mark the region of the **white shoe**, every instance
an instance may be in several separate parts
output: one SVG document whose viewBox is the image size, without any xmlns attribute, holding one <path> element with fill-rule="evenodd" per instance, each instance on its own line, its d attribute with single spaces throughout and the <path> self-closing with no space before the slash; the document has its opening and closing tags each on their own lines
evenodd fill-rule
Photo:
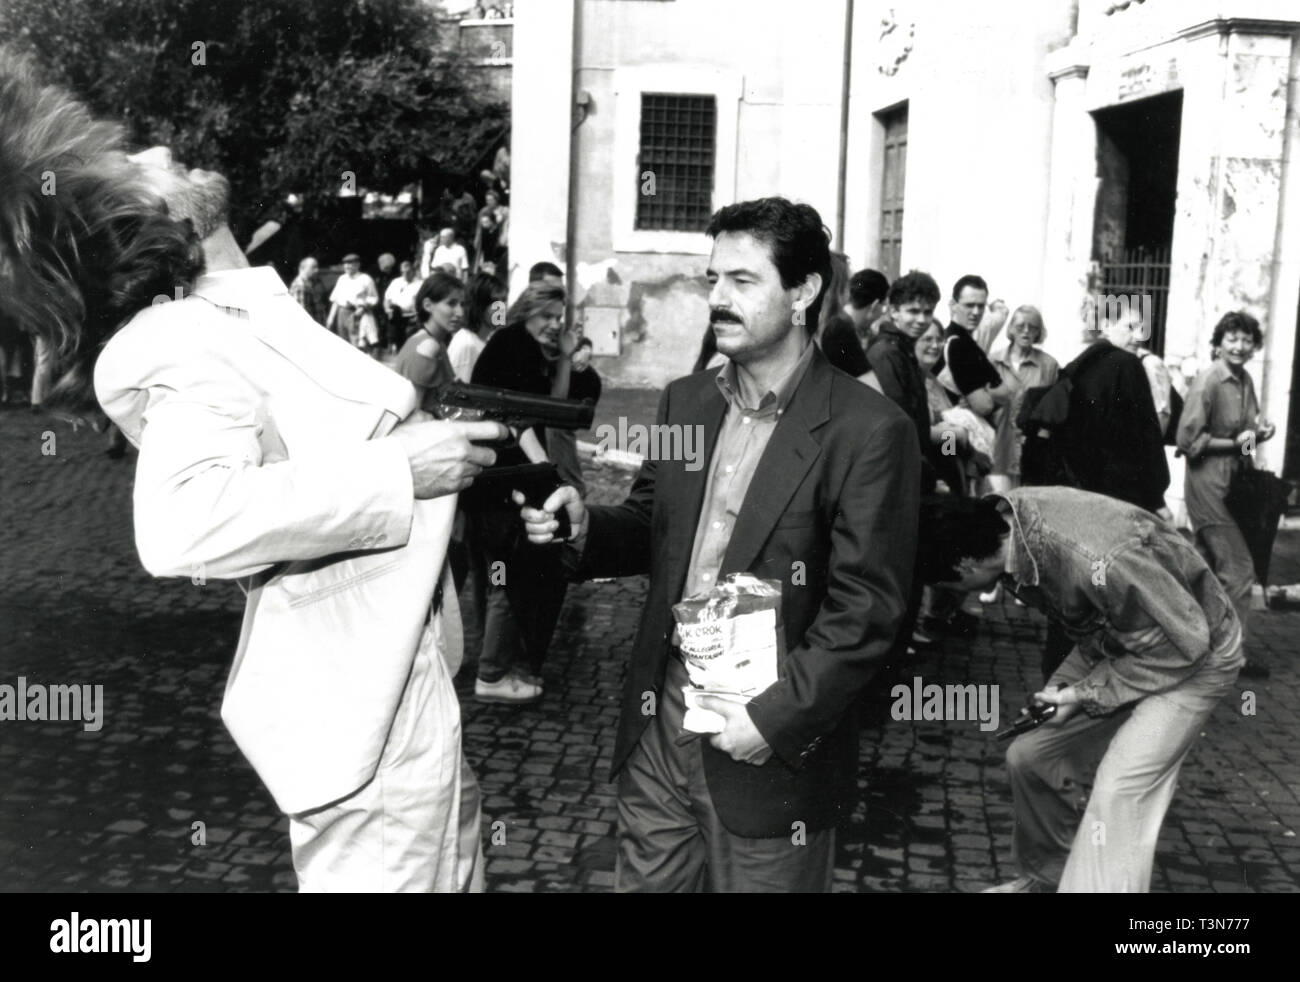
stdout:
<svg viewBox="0 0 1300 982">
<path fill-rule="evenodd" d="M 524 680 L 514 675 L 509 674 L 492 683 L 476 678 L 475 689 L 475 697 L 479 702 L 492 703 L 523 704 L 536 702 L 542 698 L 543 690 L 541 686 Z"/>
<path fill-rule="evenodd" d="M 1012 881 L 982 890 L 981 893 L 1048 893 L 1055 892 L 1046 884 L 1027 876 L 1022 876 Z"/>
<path fill-rule="evenodd" d="M 980 593 L 979 598 L 980 603 L 988 605 L 1000 603 L 1002 598 L 1002 586 L 999 582 L 991 591 Z"/>
</svg>

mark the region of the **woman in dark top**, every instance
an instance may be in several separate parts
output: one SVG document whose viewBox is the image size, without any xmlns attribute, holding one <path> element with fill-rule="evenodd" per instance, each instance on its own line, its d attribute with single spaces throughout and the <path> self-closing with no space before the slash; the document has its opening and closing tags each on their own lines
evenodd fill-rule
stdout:
<svg viewBox="0 0 1300 982">
<path fill-rule="evenodd" d="M 476 508 L 470 517 L 474 548 L 481 549 L 489 571 L 486 620 L 475 692 L 481 702 L 533 703 L 542 697 L 541 669 L 567 589 L 557 550 L 531 545 L 523 533 L 517 509 L 492 505 Z M 565 292 L 560 285 L 540 281 L 530 284 L 507 312 L 505 326 L 492 335 L 475 365 L 472 383 L 537 395 L 568 397 L 574 336 L 564 328 Z M 498 451 L 497 467 L 547 461 L 545 429 L 540 426 L 519 433 L 518 445 Z"/>
</svg>

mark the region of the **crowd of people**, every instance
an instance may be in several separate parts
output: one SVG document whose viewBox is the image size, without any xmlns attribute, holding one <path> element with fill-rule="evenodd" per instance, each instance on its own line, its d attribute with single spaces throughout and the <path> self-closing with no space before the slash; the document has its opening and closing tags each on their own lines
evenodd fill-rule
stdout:
<svg viewBox="0 0 1300 982">
<path fill-rule="evenodd" d="M 478 236 L 473 261 L 452 234 L 408 257 L 381 257 L 378 282 L 352 253 L 327 298 L 308 258 L 288 291 L 272 269 L 250 268 L 227 226 L 229 186 L 220 174 L 177 167 L 165 149 L 127 156 L 122 131 L 58 88 L 40 84 L 28 62 L 0 56 L 0 160 L 18 206 L 0 208 L 4 315 L 39 340 L 50 365 L 40 403 L 68 414 L 104 413 L 139 452 L 133 498 L 137 551 L 150 574 L 240 580 L 249 598 L 221 715 L 286 817 L 301 891 L 475 891 L 484 885 L 479 789 L 463 752 L 455 677 L 464 655 L 459 599 L 467 583 L 484 624 L 475 697 L 524 704 L 544 694 L 540 670 L 569 581 L 648 574 L 640 627 L 629 656 L 613 756 L 618 816 L 615 886 L 619 891 L 829 890 L 838 829 L 857 797 L 857 699 L 909 649 L 970 633 L 969 593 L 1004 594 L 1048 615 L 1039 726 L 1016 738 L 1007 754 L 1016 814 L 1014 891 L 1148 890 L 1157 836 L 1188 747 L 1243 666 L 1251 560 L 1230 498 L 1256 444 L 1271 437 L 1244 366 L 1261 341 L 1260 325 L 1245 312 L 1227 313 L 1213 332 L 1217 359 L 1178 399 L 1143 343 L 1149 324 L 1088 324 L 1085 351 L 1062 369 L 1041 350 L 1045 324 L 1036 308 L 993 303 L 981 276 L 963 275 L 949 292 L 947 325 L 934 318 L 943 294 L 926 272 L 852 274 L 814 208 L 774 196 L 723 206 L 709 222 L 708 328 L 696 371 L 666 386 L 656 423 L 703 430 L 704 463 L 651 454 L 621 504 L 588 505 L 571 433 L 536 426 L 514 434 L 499 422 L 439 419 L 440 395 L 455 379 L 535 395 L 598 400 L 601 383 L 567 317 L 562 271 L 542 262 L 511 305 Z M 771 651 L 775 679 L 755 693 L 694 691 L 673 610 L 686 597 L 709 596 L 731 611 L 758 577 L 780 598 L 745 628 L 754 651 Z M 561 484 L 542 504 L 475 498 L 484 469 L 522 462 L 553 464 Z M 1168 521 L 1166 439 L 1188 458 L 1187 501 L 1195 545 Z M 710 733 L 685 728 L 686 701 L 717 721 Z M 42 174 L 59 171 L 60 195 L 41 195 Z M 477 220 L 506 226 L 499 201 Z M 1079 788 L 1093 785 L 1081 817 Z"/>
</svg>

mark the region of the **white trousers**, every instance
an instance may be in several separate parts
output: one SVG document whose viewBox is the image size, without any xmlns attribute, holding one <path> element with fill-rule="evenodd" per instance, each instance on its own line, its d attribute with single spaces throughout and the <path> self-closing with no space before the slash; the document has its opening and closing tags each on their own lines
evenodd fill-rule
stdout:
<svg viewBox="0 0 1300 982">
<path fill-rule="evenodd" d="M 435 645 L 432 630 L 427 630 L 404 691 L 374 779 L 351 795 L 318 809 L 290 817 L 290 836 L 300 892 L 483 892 L 483 860 L 479 835 L 480 797 L 476 780 L 462 753 L 459 704 L 448 668 Z"/>
</svg>

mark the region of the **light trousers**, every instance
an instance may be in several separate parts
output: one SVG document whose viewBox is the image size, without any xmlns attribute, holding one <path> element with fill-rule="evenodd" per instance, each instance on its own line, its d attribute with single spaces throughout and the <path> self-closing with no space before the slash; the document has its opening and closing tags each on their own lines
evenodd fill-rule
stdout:
<svg viewBox="0 0 1300 982">
<path fill-rule="evenodd" d="M 475 778 L 462 753 L 459 704 L 446 663 L 431 642 L 420 645 L 374 779 L 350 796 L 310 812 L 290 816 L 290 836 L 300 892 L 482 892 L 483 861 L 480 838 L 480 794 Z"/>
<path fill-rule="evenodd" d="M 1173 795 L 1182 762 L 1217 703 L 1231 688 L 1244 661 L 1239 631 L 1208 655 L 1193 674 L 1168 691 L 1144 698 L 1107 717 L 1090 717 L 1079 711 L 1061 725 L 1045 724 L 1017 738 L 1007 751 L 1007 765 L 1014 801 L 1013 855 L 1021 873 L 1065 892 L 1148 892 L 1158 834 Z M 1074 683 L 1088 674 L 1091 665 L 1076 648 L 1050 679 L 1049 685 Z M 1090 794 L 1087 781 L 1095 763 Z"/>
</svg>

